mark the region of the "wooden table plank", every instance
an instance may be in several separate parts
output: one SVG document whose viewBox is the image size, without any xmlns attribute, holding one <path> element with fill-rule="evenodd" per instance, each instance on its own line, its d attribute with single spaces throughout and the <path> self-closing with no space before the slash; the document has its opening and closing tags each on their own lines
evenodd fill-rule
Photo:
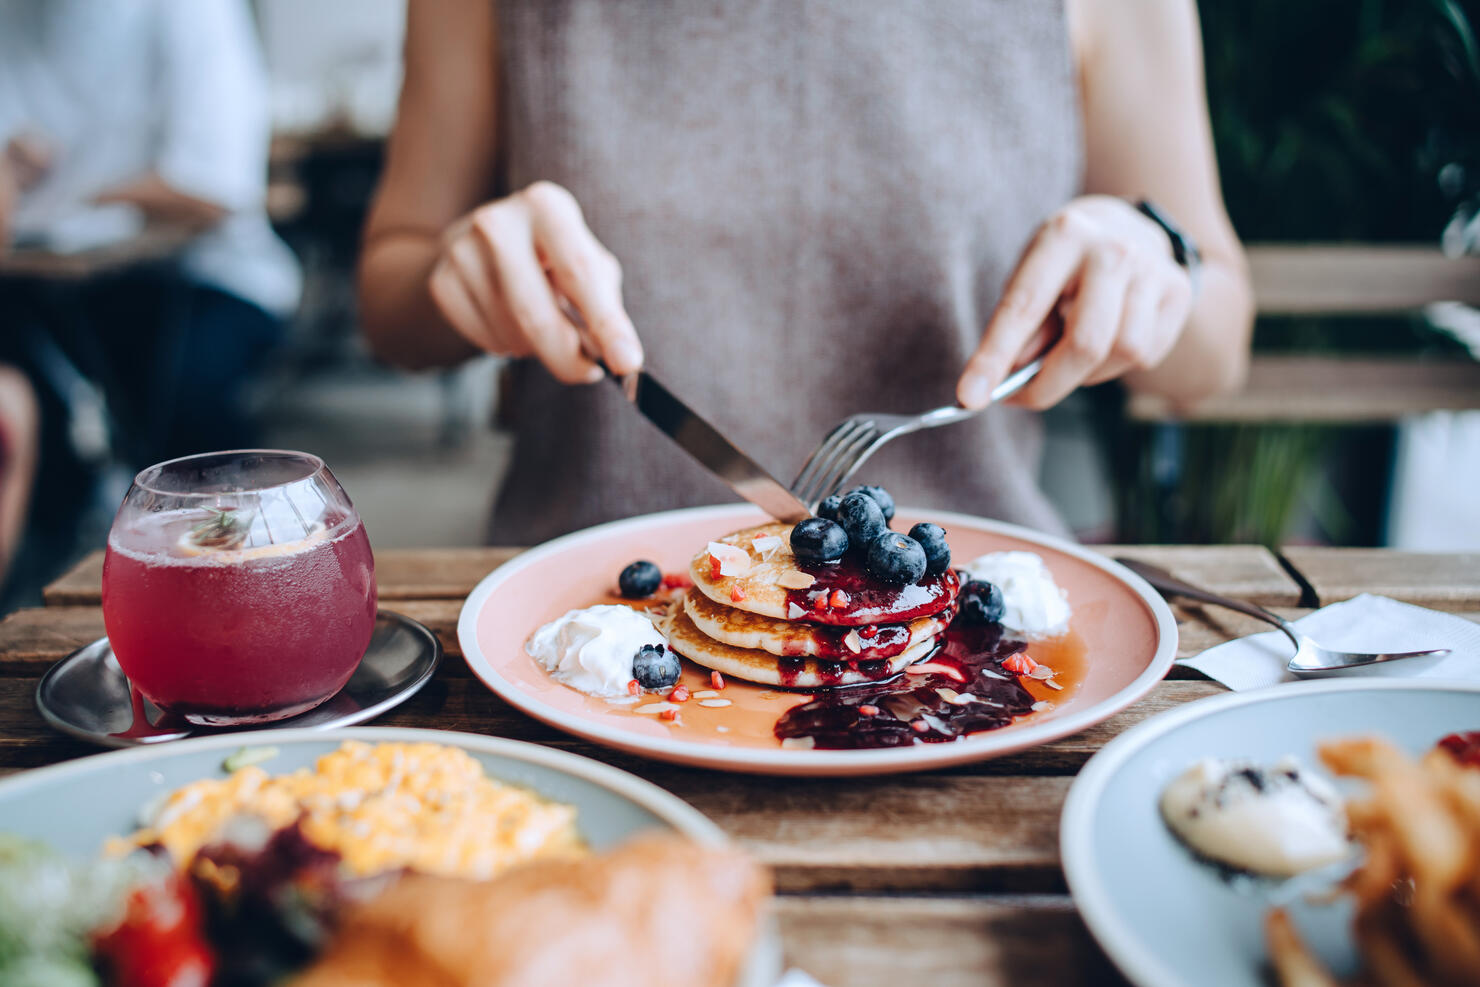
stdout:
<svg viewBox="0 0 1480 987">
<path fill-rule="evenodd" d="M 1228 595 L 1245 597 L 1266 605 L 1298 605 L 1301 588 L 1285 573 L 1275 556 L 1262 546 L 1133 546 L 1099 545 L 1087 547 L 1108 556 L 1124 554 L 1157 564 L 1194 583 Z M 463 600 L 486 574 L 521 551 L 511 547 L 481 548 L 389 549 L 376 552 L 376 569 L 382 601 L 446 599 Z M 100 599 L 102 553 L 95 551 L 46 588 L 43 595 L 47 605 L 96 605 Z"/>
<path fill-rule="evenodd" d="M 1156 565 L 1193 584 L 1229 596 L 1247 599 L 1265 606 L 1298 606 L 1301 600 L 1301 587 L 1283 568 L 1274 554 L 1264 547 L 1255 545 L 1207 546 L 1153 545 L 1094 545 L 1088 547 L 1108 557 L 1127 556 Z"/>
<path fill-rule="evenodd" d="M 848 897 L 782 896 L 773 909 L 781 929 L 786 961 L 833 987 L 895 987 L 903 983 L 925 987 L 979 987 L 983 984 L 1056 985 L 1073 983 L 1126 984 L 1092 939 L 1067 896 L 1031 895 L 976 898 Z"/>
<path fill-rule="evenodd" d="M 415 599 L 463 599 L 491 571 L 517 554 L 521 549 L 504 547 L 471 547 L 431 549 L 384 549 L 375 552 L 377 580 L 381 600 L 388 601 Z M 43 597 L 47 605 L 97 605 L 100 601 L 103 552 L 97 551 L 90 554 L 44 589 Z"/>
<path fill-rule="evenodd" d="M 16 611 L 0 621 L 0 674 L 33 674 L 104 634 L 101 612 L 94 606 L 54 606 Z M 1179 657 L 1190 657 L 1230 638 L 1261 631 L 1267 627 L 1254 619 L 1223 608 L 1176 604 L 1172 607 L 1179 628 Z M 422 622 L 438 635 L 446 652 L 444 673 L 456 676 L 468 675 L 455 634 L 462 603 L 457 600 L 403 600 L 389 602 L 387 608 Z M 1274 611 L 1292 620 L 1310 611 L 1291 607 L 1273 607 Z"/>
<path fill-rule="evenodd" d="M 1386 549 L 1313 547 L 1289 546 L 1280 552 L 1312 587 L 1322 605 L 1340 601 L 1362 593 L 1373 593 L 1436 609 L 1455 611 L 1480 609 L 1480 552 L 1439 553 L 1402 552 Z"/>
<path fill-rule="evenodd" d="M 1132 725 L 1167 708 L 1223 691 L 1216 683 L 1197 681 L 1164 682 L 1141 702 L 1103 724 L 1023 753 L 944 772 L 910 774 L 867 779 L 791 779 L 736 775 L 665 764 L 600 748 L 566 736 L 512 709 L 472 678 L 439 676 L 407 703 L 377 720 L 377 725 L 426 727 L 498 736 L 544 744 L 604 761 L 652 781 L 691 803 L 776 870 L 779 887 L 789 891 L 856 889 L 875 891 L 1063 891 L 1057 852 L 1057 817 L 1073 775 L 1103 744 Z M 46 765 L 96 752 L 94 748 L 49 730 L 34 709 L 35 677 L 7 677 L 0 692 L 0 766 L 12 770 Z"/>
</svg>

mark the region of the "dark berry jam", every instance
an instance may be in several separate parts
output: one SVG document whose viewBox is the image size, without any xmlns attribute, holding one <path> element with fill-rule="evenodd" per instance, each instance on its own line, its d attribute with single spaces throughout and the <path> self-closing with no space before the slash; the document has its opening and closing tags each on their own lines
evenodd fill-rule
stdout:
<svg viewBox="0 0 1480 987">
<path fill-rule="evenodd" d="M 1001 625 L 964 626 L 957 622 L 946 631 L 942 643 L 920 666 L 929 669 L 922 674 L 904 673 L 882 684 L 854 686 L 819 696 L 787 711 L 776 723 L 775 734 L 779 739 L 811 737 L 818 749 L 879 748 L 955 740 L 967 734 L 1006 726 L 1033 708 L 1035 699 L 1019 682 L 1018 676 L 1001 668 L 1002 661 L 1025 649 L 1025 642 L 1003 636 Z"/>
<path fill-rule="evenodd" d="M 858 626 L 826 625 L 812 625 L 806 629 L 817 657 L 847 663 L 851 666 L 877 665 L 887 669 L 887 659 L 900 655 L 910 646 L 913 634 L 910 624 L 870 624 Z M 954 605 L 934 615 L 941 625 L 949 625 L 956 613 Z M 807 644 L 805 639 L 787 643 L 786 647 L 798 649 L 791 654 L 804 654 Z M 855 635 L 856 652 L 848 643 L 849 635 Z"/>
<path fill-rule="evenodd" d="M 1471 731 L 1451 734 L 1441 739 L 1436 746 L 1446 751 L 1461 765 L 1472 768 L 1480 768 L 1480 731 Z"/>
<path fill-rule="evenodd" d="M 846 658 L 832 659 L 824 657 L 811 658 L 822 686 L 834 687 L 842 685 L 844 675 L 851 671 L 871 680 L 883 680 L 892 676 L 889 660 L 882 658 L 870 658 L 849 654 Z M 781 687 L 788 689 L 811 688 L 812 683 L 801 686 L 798 681 L 809 659 L 802 657 L 785 657 L 777 659 Z"/>
<path fill-rule="evenodd" d="M 788 602 L 805 612 L 805 616 L 794 618 L 816 623 L 852 627 L 872 624 L 899 623 L 940 612 L 953 603 L 960 589 L 959 575 L 953 570 L 925 577 L 920 583 L 900 586 L 886 584 L 869 575 L 861 562 L 851 555 L 836 563 L 799 563 L 799 568 L 815 578 L 814 584 L 806 589 L 788 590 Z"/>
<path fill-rule="evenodd" d="M 855 652 L 845 644 L 845 638 L 851 633 L 856 633 L 858 628 L 833 626 L 811 628 L 810 636 L 815 645 L 817 655 L 822 658 L 839 660 L 886 659 L 901 654 L 909 646 L 912 634 L 909 626 L 905 624 L 878 625 L 877 633 L 868 639 L 858 638 L 859 651 Z M 804 642 L 798 642 L 797 647 L 804 647 Z"/>
</svg>

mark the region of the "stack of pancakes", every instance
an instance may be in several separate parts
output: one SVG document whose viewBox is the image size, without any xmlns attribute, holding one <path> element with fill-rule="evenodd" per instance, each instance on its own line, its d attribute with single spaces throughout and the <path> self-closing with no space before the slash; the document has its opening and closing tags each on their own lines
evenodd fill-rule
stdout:
<svg viewBox="0 0 1480 987">
<path fill-rule="evenodd" d="M 828 606 L 830 572 L 841 565 L 801 565 L 789 548 L 790 525 L 775 522 L 729 534 L 719 543 L 746 550 L 750 564 L 725 565 L 734 574 L 721 574 L 707 546 L 694 556 L 690 569 L 694 583 L 664 627 L 672 651 L 722 674 L 764 684 L 804 690 L 857 684 L 889 678 L 930 654 L 953 616 L 959 581 L 953 572 L 927 578 L 927 587 L 907 587 L 897 593 L 882 583 L 868 588 L 884 603 L 854 614 L 845 606 Z M 932 613 L 920 615 L 922 599 L 929 600 Z"/>
</svg>

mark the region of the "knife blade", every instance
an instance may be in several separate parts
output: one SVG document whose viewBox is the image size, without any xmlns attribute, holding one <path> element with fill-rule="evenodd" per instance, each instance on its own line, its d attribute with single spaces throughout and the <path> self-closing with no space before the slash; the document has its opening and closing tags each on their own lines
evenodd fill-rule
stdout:
<svg viewBox="0 0 1480 987">
<path fill-rule="evenodd" d="M 812 515 L 810 509 L 784 485 L 731 442 L 644 369 L 622 376 L 611 375 L 627 400 L 661 431 L 696 460 L 725 482 L 744 499 L 758 506 L 780 521 L 795 523 Z"/>
</svg>

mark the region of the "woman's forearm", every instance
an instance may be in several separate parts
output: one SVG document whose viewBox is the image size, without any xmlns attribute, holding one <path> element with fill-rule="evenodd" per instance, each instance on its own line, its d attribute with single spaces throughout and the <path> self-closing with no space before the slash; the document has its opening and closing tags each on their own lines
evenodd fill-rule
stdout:
<svg viewBox="0 0 1480 987">
<path fill-rule="evenodd" d="M 475 348 L 444 321 L 430 295 L 429 278 L 439 255 L 439 240 L 427 232 L 387 232 L 372 236 L 364 246 L 358 275 L 361 328 L 374 354 L 386 362 L 412 370 L 451 366 L 475 354 Z"/>
</svg>

